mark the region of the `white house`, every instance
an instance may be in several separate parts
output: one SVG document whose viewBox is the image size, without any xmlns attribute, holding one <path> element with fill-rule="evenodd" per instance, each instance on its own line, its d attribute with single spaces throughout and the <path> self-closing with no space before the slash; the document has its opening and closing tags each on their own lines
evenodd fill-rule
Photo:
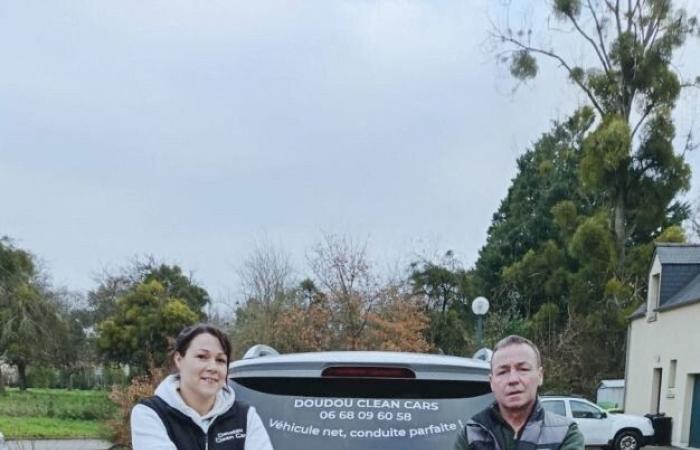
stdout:
<svg viewBox="0 0 700 450">
<path fill-rule="evenodd" d="M 625 412 L 637 414 L 664 413 L 673 419 L 672 444 L 678 446 L 700 448 L 700 244 L 657 244 L 649 273 L 647 302 L 631 316 L 628 331 L 625 379 Z"/>
</svg>

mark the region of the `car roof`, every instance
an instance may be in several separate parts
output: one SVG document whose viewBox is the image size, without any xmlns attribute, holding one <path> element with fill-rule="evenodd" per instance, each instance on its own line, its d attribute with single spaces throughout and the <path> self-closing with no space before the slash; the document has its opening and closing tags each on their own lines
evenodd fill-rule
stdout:
<svg viewBox="0 0 700 450">
<path fill-rule="evenodd" d="M 575 395 L 545 395 L 540 397 L 543 400 L 579 400 L 584 401 L 590 403 L 594 403 L 583 397 Z"/>
<path fill-rule="evenodd" d="M 229 365 L 229 376 L 234 378 L 243 377 L 319 377 L 324 369 L 333 366 L 374 367 L 397 367 L 408 368 L 414 371 L 417 379 L 440 379 L 482 381 L 488 381 L 489 363 L 475 359 L 452 356 L 401 352 L 363 351 L 335 351 L 331 352 L 317 352 L 271 355 L 235 361 Z"/>
</svg>

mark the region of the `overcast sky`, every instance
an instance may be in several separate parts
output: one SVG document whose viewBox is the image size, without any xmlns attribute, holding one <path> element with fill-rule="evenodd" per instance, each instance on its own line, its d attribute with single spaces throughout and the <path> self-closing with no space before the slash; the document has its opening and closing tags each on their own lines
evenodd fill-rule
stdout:
<svg viewBox="0 0 700 450">
<path fill-rule="evenodd" d="M 0 231 L 42 258 L 55 283 L 78 291 L 94 287 L 93 275 L 105 267 L 124 265 L 132 256 L 149 254 L 184 267 L 216 297 L 236 288 L 235 269 L 258 241 L 266 240 L 287 250 L 303 271 L 304 251 L 327 231 L 368 239 L 371 256 L 382 263 L 408 258 L 417 252 L 453 249 L 467 266 L 474 263 L 493 214 L 515 174 L 515 161 L 538 136 L 584 101 L 554 65 L 542 64 L 540 77 L 511 94 L 515 84 L 488 47 L 489 21 L 502 18 L 501 3 L 493 0 L 451 1 L 165 1 L 61 1 L 9 0 L 0 5 Z M 679 132 L 700 128 L 697 93 L 683 99 L 677 112 Z M 700 75 L 700 48 L 695 42 L 678 57 L 680 70 Z M 694 172 L 699 170 L 698 151 L 688 156 Z M 698 194 L 696 174 L 692 194 Z"/>
</svg>

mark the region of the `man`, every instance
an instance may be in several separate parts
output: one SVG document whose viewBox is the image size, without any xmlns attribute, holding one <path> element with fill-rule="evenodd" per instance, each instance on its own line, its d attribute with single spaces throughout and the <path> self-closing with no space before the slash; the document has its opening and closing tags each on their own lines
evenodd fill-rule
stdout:
<svg viewBox="0 0 700 450">
<path fill-rule="evenodd" d="M 584 450 L 584 440 L 576 424 L 570 419 L 544 411 L 538 400 L 537 391 L 543 380 L 543 372 L 539 350 L 529 339 L 513 335 L 501 340 L 494 348 L 491 361 L 490 385 L 496 401 L 489 407 L 477 414 L 469 420 L 455 442 L 454 450 L 533 450 L 537 449 L 558 450 Z"/>
</svg>

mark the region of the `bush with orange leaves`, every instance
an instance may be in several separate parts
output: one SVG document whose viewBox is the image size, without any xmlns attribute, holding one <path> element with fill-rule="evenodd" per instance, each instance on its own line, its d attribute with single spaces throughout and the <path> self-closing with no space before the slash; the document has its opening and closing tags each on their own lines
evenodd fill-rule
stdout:
<svg viewBox="0 0 700 450">
<path fill-rule="evenodd" d="M 425 313 L 425 306 L 419 297 L 403 292 L 396 286 L 391 286 L 383 290 L 373 310 L 367 316 L 368 327 L 363 340 L 362 347 L 372 350 L 419 352 L 428 352 L 434 350 L 425 338 L 425 331 L 428 326 L 429 319 Z"/>
<path fill-rule="evenodd" d="M 113 420 L 108 422 L 110 429 L 113 430 L 111 440 L 117 448 L 131 448 L 130 414 L 132 409 L 141 399 L 152 396 L 159 383 L 164 379 L 167 374 L 165 370 L 161 369 L 150 369 L 148 375 L 134 377 L 129 385 L 125 387 L 124 386 L 114 385 L 109 396 L 110 400 L 118 406 L 118 416 Z"/>
<path fill-rule="evenodd" d="M 251 345 L 262 342 L 272 346 L 282 353 L 333 350 L 376 350 L 426 352 L 434 350 L 425 338 L 425 331 L 428 326 L 428 318 L 425 312 L 425 304 L 420 298 L 402 290 L 400 286 L 387 286 L 375 294 L 371 303 L 362 301 L 362 297 L 355 295 L 317 295 L 310 301 L 303 302 L 291 299 L 284 303 L 280 302 L 275 309 L 275 314 L 266 314 L 261 304 L 251 302 L 243 309 L 246 320 L 233 330 L 235 353 L 240 354 Z M 261 330 L 262 323 L 266 323 L 265 330 Z"/>
<path fill-rule="evenodd" d="M 434 350 L 425 337 L 429 322 L 425 300 L 411 293 L 411 288 L 403 279 L 393 280 L 380 275 L 373 270 L 366 253 L 366 245 L 341 236 L 327 235 L 309 254 L 309 263 L 314 277 L 305 279 L 295 288 L 287 278 L 290 270 L 285 259 L 269 249 L 255 256 L 247 266 L 244 276 L 248 278 L 247 285 L 253 286 L 246 301 L 236 312 L 236 321 L 231 333 L 235 356 L 240 356 L 252 345 L 261 343 L 269 345 L 284 353 L 305 351 L 342 350 L 382 350 L 424 352 Z"/>
</svg>

